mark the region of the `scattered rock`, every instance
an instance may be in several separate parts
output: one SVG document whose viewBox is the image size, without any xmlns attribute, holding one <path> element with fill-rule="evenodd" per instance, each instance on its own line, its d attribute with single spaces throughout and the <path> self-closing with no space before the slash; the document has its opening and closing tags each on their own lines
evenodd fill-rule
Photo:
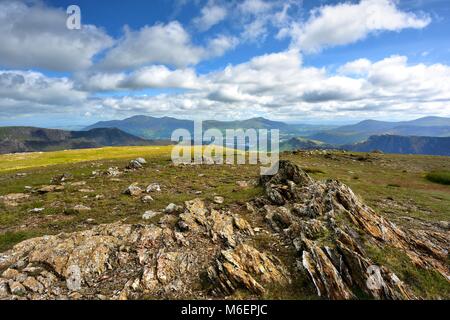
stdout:
<svg viewBox="0 0 450 320">
<path fill-rule="evenodd" d="M 223 204 L 224 202 L 224 198 L 220 196 L 215 196 L 214 199 L 214 203 L 219 204 Z"/>
<path fill-rule="evenodd" d="M 32 209 L 31 209 L 27 212 L 34 213 L 39 213 L 45 210 L 45 208 L 34 208 Z"/>
<path fill-rule="evenodd" d="M 134 170 L 140 169 L 144 167 L 143 166 L 139 161 L 135 160 L 131 160 L 127 167 L 127 169 Z"/>
<path fill-rule="evenodd" d="M 143 190 L 139 187 L 137 183 L 133 183 L 123 191 L 123 193 L 128 195 L 135 196 L 140 196 L 138 195 L 142 194 Z"/>
<path fill-rule="evenodd" d="M 161 192 L 161 188 L 159 184 L 155 183 L 151 183 L 153 184 L 148 185 L 146 189 L 147 194 L 148 193 L 155 192 Z"/>
<path fill-rule="evenodd" d="M 79 204 L 79 205 L 74 206 L 73 209 L 74 211 L 79 212 L 91 211 L 91 208 L 87 206 Z"/>
<path fill-rule="evenodd" d="M 157 216 L 158 215 L 162 214 L 161 213 L 149 210 L 150 211 L 147 211 L 143 214 L 142 219 L 147 220 L 149 220 Z"/>
<path fill-rule="evenodd" d="M 42 187 L 37 190 L 38 193 L 42 194 L 54 192 L 59 192 L 64 191 L 65 187 L 61 185 L 47 185 Z"/>
<path fill-rule="evenodd" d="M 73 176 L 72 175 L 68 173 L 64 173 L 64 174 L 56 176 L 51 179 L 51 183 L 55 184 L 56 183 L 62 183 L 67 181 L 73 178 Z"/>
<path fill-rule="evenodd" d="M 140 157 L 136 159 L 134 160 L 142 165 L 148 164 L 147 163 L 147 162 L 144 158 Z"/>
<path fill-rule="evenodd" d="M 173 214 L 181 212 L 183 209 L 184 208 L 173 203 L 171 203 L 164 209 L 164 213 L 169 214 Z"/>
<path fill-rule="evenodd" d="M 86 181 L 77 181 L 79 182 L 74 182 L 69 185 L 76 187 L 81 186 L 82 186 L 86 185 Z"/>
<path fill-rule="evenodd" d="M 240 188 L 242 189 L 246 189 L 250 187 L 249 183 L 246 181 L 236 181 L 236 185 Z"/>
<path fill-rule="evenodd" d="M 10 206 L 18 206 L 18 203 L 24 200 L 26 200 L 30 198 L 30 196 L 29 194 L 21 193 L 12 193 L 14 194 L 3 195 L 5 196 L 0 196 L 0 201 L 2 201 L 5 205 Z"/>
<path fill-rule="evenodd" d="M 111 167 L 106 170 L 106 174 L 111 177 L 116 177 L 122 174 L 118 167 Z"/>
<path fill-rule="evenodd" d="M 142 197 L 141 201 L 144 203 L 148 203 L 154 201 L 154 200 L 150 195 L 146 195 Z"/>
</svg>

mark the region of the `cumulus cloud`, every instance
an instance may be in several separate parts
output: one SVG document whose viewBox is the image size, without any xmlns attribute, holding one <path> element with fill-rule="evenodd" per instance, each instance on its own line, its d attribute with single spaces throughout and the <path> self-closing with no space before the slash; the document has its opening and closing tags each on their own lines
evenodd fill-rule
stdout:
<svg viewBox="0 0 450 320">
<path fill-rule="evenodd" d="M 129 28 L 125 28 L 125 34 L 119 41 L 115 47 L 108 52 L 104 60 L 100 63 L 100 67 L 108 69 L 124 69 L 137 67 L 155 63 L 165 64 L 178 67 L 182 67 L 195 64 L 199 62 L 204 54 L 202 48 L 193 45 L 189 34 L 178 21 L 174 21 L 167 24 L 159 24 L 152 26 L 146 26 L 135 32 Z"/>
<path fill-rule="evenodd" d="M 202 60 L 224 54 L 226 51 L 235 47 L 237 43 L 235 37 L 228 37 L 221 35 L 211 39 L 205 47 L 199 46 L 192 43 L 190 35 L 180 23 L 175 21 L 165 24 L 157 24 L 153 26 L 146 26 L 136 31 L 126 28 L 124 36 L 120 39 L 114 48 L 107 52 L 106 56 L 99 64 L 98 68 L 105 69 L 114 70 L 135 68 L 153 64 L 163 64 L 180 68 L 195 65 Z"/>
<path fill-rule="evenodd" d="M 72 71 L 91 67 L 93 57 L 99 52 L 112 45 L 113 40 L 102 30 L 92 25 L 83 25 L 82 30 L 67 30 L 66 25 L 67 14 L 59 9 L 51 8 L 41 4 L 29 4 L 29 2 L 22 2 L 10 0 L 0 1 L 0 66 L 12 68 L 39 68 L 60 71 Z"/>
<path fill-rule="evenodd" d="M 38 72 L 26 71 L 0 71 L 0 98 L 21 101 L 26 101 L 30 104 L 36 103 L 54 105 L 61 105 L 78 103 L 83 102 L 87 95 L 81 91 L 75 90 L 72 80 L 65 78 L 49 78 Z"/>
<path fill-rule="evenodd" d="M 193 22 L 200 31 L 206 31 L 208 30 L 225 19 L 227 15 L 227 7 L 215 4 L 213 1 L 209 1 L 206 6 L 201 9 L 200 17 L 195 18 Z"/>
<path fill-rule="evenodd" d="M 417 15 L 413 13 L 402 11 L 396 6 L 396 2 L 392 0 L 362 0 L 358 3 L 341 3 L 334 5 L 327 5 L 317 8 L 312 11 L 309 19 L 304 23 L 297 22 L 292 24 L 289 28 L 284 28 L 279 35 L 292 37 L 293 46 L 300 48 L 305 52 L 317 52 L 326 47 L 349 44 L 365 38 L 370 34 L 383 31 L 399 31 L 408 28 L 421 29 L 427 26 L 431 21 L 430 17 L 425 15 Z"/>
</svg>

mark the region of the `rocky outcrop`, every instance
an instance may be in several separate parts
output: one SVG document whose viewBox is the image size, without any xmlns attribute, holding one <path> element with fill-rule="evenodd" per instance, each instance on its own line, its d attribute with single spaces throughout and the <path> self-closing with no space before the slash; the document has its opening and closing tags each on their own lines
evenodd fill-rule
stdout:
<svg viewBox="0 0 450 320">
<path fill-rule="evenodd" d="M 260 252 L 245 242 L 253 233 L 249 223 L 238 215 L 211 209 L 199 198 L 185 203 L 185 211 L 177 217 L 173 214 L 163 216 L 158 225 L 130 225 L 119 222 L 112 224 L 96 226 L 90 230 L 31 239 L 18 244 L 12 250 L 0 255 L 0 299 L 120 299 L 209 297 L 233 293 L 237 288 L 247 290 L 251 294 L 262 294 L 266 284 L 282 284 L 288 280 L 287 273 L 279 260 L 269 254 Z M 172 219 L 176 219 L 182 228 L 173 228 Z M 209 283 L 221 284 L 220 288 L 206 284 L 204 279 L 209 279 Z"/>
<path fill-rule="evenodd" d="M 418 267 L 436 270 L 450 281 L 450 273 L 448 263 L 449 234 L 419 230 L 404 230 L 398 227 L 362 203 L 360 199 L 345 185 L 337 181 L 316 182 L 295 165 L 287 161 L 280 161 L 280 170 L 275 176 L 261 178 L 261 183 L 265 190 L 266 198 L 254 200 L 254 204 L 264 215 L 274 229 L 285 234 L 292 241 L 299 253 L 301 266 L 308 273 L 320 296 L 332 299 L 351 299 L 356 297 L 354 292 L 364 292 L 367 296 L 380 299 L 409 299 L 416 298 L 412 292 L 394 273 L 384 266 L 378 266 L 370 258 L 365 249 L 366 245 L 370 245 L 382 247 L 389 246 L 400 249 L 408 255 L 413 263 Z"/>
</svg>

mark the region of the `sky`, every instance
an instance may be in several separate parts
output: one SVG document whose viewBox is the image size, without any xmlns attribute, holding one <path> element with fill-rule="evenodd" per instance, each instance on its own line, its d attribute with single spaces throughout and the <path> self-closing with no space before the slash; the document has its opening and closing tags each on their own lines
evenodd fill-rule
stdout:
<svg viewBox="0 0 450 320">
<path fill-rule="evenodd" d="M 369 118 L 390 121 L 415 119 L 424 116 L 450 116 L 450 0 L 356 0 L 352 1 L 298 0 L 156 0 L 152 1 L 90 0 L 0 0 L 0 125 L 30 125 L 48 127 L 87 125 L 101 120 L 122 119 L 133 115 L 168 116 L 185 119 L 237 120 L 260 116 L 274 120 L 303 123 L 350 123 Z M 77 5 L 81 12 L 81 29 L 69 29 L 66 23 L 69 16 L 66 11 L 70 5 Z"/>
</svg>

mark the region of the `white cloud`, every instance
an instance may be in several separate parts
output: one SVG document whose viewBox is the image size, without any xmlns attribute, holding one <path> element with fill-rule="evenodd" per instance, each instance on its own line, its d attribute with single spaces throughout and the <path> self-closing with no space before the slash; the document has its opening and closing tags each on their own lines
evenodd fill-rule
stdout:
<svg viewBox="0 0 450 320">
<path fill-rule="evenodd" d="M 235 47 L 237 43 L 235 37 L 228 37 L 220 35 L 210 40 L 205 47 L 194 45 L 189 34 L 178 21 L 173 21 L 167 24 L 159 24 L 152 26 L 146 26 L 137 31 L 130 30 L 129 28 L 125 28 L 125 34 L 118 42 L 116 46 L 107 53 L 103 61 L 100 62 L 98 68 L 103 69 L 115 70 L 135 68 L 155 64 L 162 64 L 175 67 L 186 67 L 191 65 L 195 65 L 202 60 L 224 54 L 226 51 Z"/>
<path fill-rule="evenodd" d="M 421 29 L 427 26 L 431 21 L 430 17 L 424 15 L 420 16 L 413 13 L 401 11 L 393 0 L 362 0 L 356 4 L 347 2 L 334 5 L 326 5 L 313 10 L 309 19 L 304 24 L 297 22 L 292 24 L 289 29 L 284 29 L 279 36 L 291 35 L 293 42 L 293 46 L 300 48 L 305 52 L 316 52 L 326 47 L 329 47 L 348 44 L 364 39 L 370 34 L 383 31 L 399 31 L 403 29 L 410 28 Z"/>
<path fill-rule="evenodd" d="M 66 25 L 66 13 L 59 9 L 50 8 L 40 4 L 28 5 L 24 2 L 6 0 L 0 2 L 0 66 L 14 68 L 40 68 L 59 71 L 72 71 L 87 68 L 92 65 L 92 57 L 112 44 L 112 39 L 100 29 L 92 25 L 83 25 L 82 30 L 67 30 Z"/>
<path fill-rule="evenodd" d="M 0 71 L 0 98 L 9 99 L 19 101 L 26 101 L 31 104 L 36 103 L 54 105 L 62 105 L 79 103 L 84 101 L 87 96 L 85 93 L 75 90 L 72 81 L 67 78 L 49 78 L 38 72 L 24 71 Z"/>
<path fill-rule="evenodd" d="M 193 20 L 194 23 L 200 31 L 206 31 L 208 30 L 225 19 L 227 15 L 227 10 L 225 6 L 217 5 L 213 1 L 209 1 L 207 5 L 201 9 L 201 15 Z"/>
<path fill-rule="evenodd" d="M 114 48 L 108 52 L 104 60 L 100 63 L 100 67 L 108 69 L 124 69 L 137 67 L 156 63 L 165 64 L 178 67 L 182 67 L 195 64 L 199 62 L 204 54 L 203 49 L 192 44 L 190 36 L 179 22 L 175 21 L 166 24 L 159 24 L 152 26 L 146 26 L 137 31 L 130 30 L 129 28 L 125 28 L 125 34 Z"/>
<path fill-rule="evenodd" d="M 194 70 L 190 69 L 182 69 L 171 71 L 167 67 L 158 65 L 160 66 L 152 66 L 143 68 L 134 72 L 119 84 L 120 87 L 127 88 L 132 88 L 136 89 L 141 88 L 172 88 L 195 89 L 199 87 L 197 76 Z"/>
</svg>

